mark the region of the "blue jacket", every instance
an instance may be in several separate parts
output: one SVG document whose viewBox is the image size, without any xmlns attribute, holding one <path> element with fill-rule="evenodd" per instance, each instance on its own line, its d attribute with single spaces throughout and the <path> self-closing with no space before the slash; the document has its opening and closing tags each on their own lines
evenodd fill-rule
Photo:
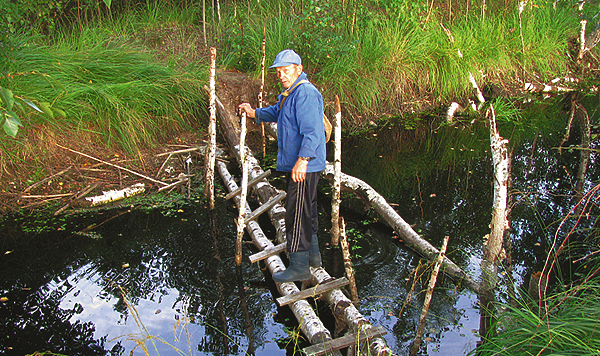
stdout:
<svg viewBox="0 0 600 356">
<path fill-rule="evenodd" d="M 277 160 L 277 171 L 291 172 L 299 157 L 310 157 L 307 167 L 307 172 L 319 172 L 325 169 L 326 158 L 325 133 L 323 118 L 323 99 L 317 88 L 312 83 L 303 83 L 296 87 L 285 100 L 280 111 L 279 107 L 284 95 L 279 95 L 278 103 L 269 107 L 256 109 L 255 117 L 255 123 L 266 122 L 277 122 L 278 153 Z M 306 80 L 307 74 L 303 72 L 292 86 L 302 80 Z"/>
</svg>

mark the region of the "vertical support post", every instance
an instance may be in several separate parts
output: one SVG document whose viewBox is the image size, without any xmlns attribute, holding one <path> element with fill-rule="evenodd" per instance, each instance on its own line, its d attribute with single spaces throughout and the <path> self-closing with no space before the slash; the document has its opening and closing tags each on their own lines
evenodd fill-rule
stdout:
<svg viewBox="0 0 600 356">
<path fill-rule="evenodd" d="M 216 154 L 216 101 L 215 86 L 216 48 L 211 46 L 210 51 L 210 70 L 209 87 L 210 91 L 209 106 L 210 117 L 209 128 L 209 137 L 210 141 L 209 148 L 207 151 L 205 162 L 205 169 L 206 173 L 205 178 L 206 185 L 205 186 L 205 197 L 207 198 L 210 210 L 214 210 L 214 177 Z"/>
<path fill-rule="evenodd" d="M 242 261 L 242 243 L 244 232 L 245 224 L 246 206 L 248 182 L 247 154 L 245 145 L 246 127 L 246 113 L 243 111 L 241 121 L 241 128 L 239 149 L 240 159 L 242 166 L 242 180 L 241 187 L 242 189 L 238 206 L 239 213 L 237 223 L 236 255 L 235 257 L 237 266 L 241 265 Z"/>
<path fill-rule="evenodd" d="M 340 243 L 342 250 L 344 262 L 345 272 L 346 270 L 346 276 L 350 283 L 350 289 L 352 301 L 355 305 L 358 303 L 358 294 L 353 270 L 351 260 L 351 256 L 349 250 L 349 245 L 347 241 L 345 225 L 344 219 L 342 217 L 340 220 L 341 230 L 340 239 Z"/>
<path fill-rule="evenodd" d="M 493 331 L 495 314 L 495 291 L 498 281 L 498 264 L 507 256 L 503 247 L 504 234 L 508 227 L 507 211 L 509 171 L 510 161 L 508 149 L 508 140 L 502 138 L 498 132 L 493 105 L 490 105 L 490 137 L 494 171 L 493 203 L 492 210 L 492 217 L 490 225 L 491 231 L 484 239 L 483 254 L 483 260 L 481 264 L 482 276 L 480 300 L 482 311 L 480 319 L 480 334 L 483 337 Z"/>
<path fill-rule="evenodd" d="M 339 98 L 336 94 L 335 101 L 335 110 L 336 110 L 334 126 L 334 142 L 335 146 L 334 159 L 334 176 L 333 185 L 332 208 L 331 246 L 339 246 L 340 229 L 339 231 L 339 209 L 341 201 L 341 107 Z"/>
<path fill-rule="evenodd" d="M 203 0 L 202 3 L 202 11 L 203 9 L 202 15 L 203 33 L 204 45 L 207 46 L 206 26 L 206 0 Z"/>
<path fill-rule="evenodd" d="M 425 299 L 415 339 L 411 347 L 410 356 L 416 355 L 420 347 L 426 323 L 425 324 L 433 292 L 436 282 L 438 273 L 444 258 L 449 238 L 447 235 L 443 240 L 443 244 L 441 248 L 429 281 L 428 286 L 428 290 Z"/>
<path fill-rule="evenodd" d="M 266 48 L 266 28 L 264 25 L 263 28 L 262 53 L 261 68 L 261 81 L 258 99 L 258 107 L 262 109 L 263 102 L 265 75 L 265 70 Z M 264 123 L 265 122 L 261 122 L 262 145 L 262 149 L 263 159 L 266 155 L 266 141 Z"/>
</svg>

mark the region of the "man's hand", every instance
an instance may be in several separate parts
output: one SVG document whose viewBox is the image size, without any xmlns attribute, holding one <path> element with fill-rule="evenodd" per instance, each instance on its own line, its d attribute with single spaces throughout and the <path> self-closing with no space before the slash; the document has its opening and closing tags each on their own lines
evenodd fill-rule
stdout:
<svg viewBox="0 0 600 356">
<path fill-rule="evenodd" d="M 246 112 L 247 116 L 247 117 L 255 119 L 255 112 L 256 110 L 252 108 L 252 106 L 248 103 L 243 103 L 238 106 L 238 111 L 240 115 L 241 115 L 243 111 Z"/>
<path fill-rule="evenodd" d="M 292 170 L 292 180 L 297 183 L 297 182 L 301 182 L 305 180 L 308 162 L 302 159 L 298 158 L 298 159 Z"/>
</svg>

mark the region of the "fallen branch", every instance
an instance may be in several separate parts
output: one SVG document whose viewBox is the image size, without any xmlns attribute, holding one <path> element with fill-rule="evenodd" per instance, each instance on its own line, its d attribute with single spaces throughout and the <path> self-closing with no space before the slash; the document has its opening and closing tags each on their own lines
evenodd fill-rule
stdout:
<svg viewBox="0 0 600 356">
<path fill-rule="evenodd" d="M 145 187 L 143 183 L 138 183 L 126 188 L 119 190 L 104 191 L 102 195 L 85 198 L 85 200 L 91 202 L 91 206 L 109 203 L 118 200 L 134 195 L 139 194 L 145 191 Z"/>
<path fill-rule="evenodd" d="M 65 210 L 70 206 L 71 206 L 72 202 L 82 198 L 98 186 L 98 184 L 92 184 L 85 188 L 81 193 L 77 194 L 73 200 L 69 202 L 59 209 L 54 213 L 55 216 L 61 213 Z"/>
<path fill-rule="evenodd" d="M 53 143 L 57 146 L 64 149 L 69 151 L 83 156 L 110 166 L 123 170 L 143 178 L 164 186 L 164 185 L 168 185 L 167 184 L 161 181 L 156 180 L 152 178 L 141 174 L 121 166 L 108 162 L 80 152 L 63 146 L 56 143 Z"/>
<path fill-rule="evenodd" d="M 441 248 L 429 281 L 428 288 L 424 303 L 416 336 L 410 351 L 410 355 L 413 356 L 417 353 L 420 347 L 425 327 L 425 323 L 429 308 L 433 292 L 436 282 L 438 273 L 442 264 L 445 254 L 449 238 L 447 235 L 443 240 L 443 244 Z"/>
<path fill-rule="evenodd" d="M 23 192 L 24 193 L 26 193 L 35 187 L 36 187 L 52 179 L 65 173 L 74 167 L 72 166 L 69 167 L 53 175 L 43 179 L 42 180 L 37 182 L 26 188 Z"/>
</svg>

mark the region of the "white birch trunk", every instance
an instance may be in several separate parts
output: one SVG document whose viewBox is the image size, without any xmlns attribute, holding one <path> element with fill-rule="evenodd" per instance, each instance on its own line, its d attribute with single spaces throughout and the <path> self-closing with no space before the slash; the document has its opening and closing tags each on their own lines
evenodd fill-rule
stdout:
<svg viewBox="0 0 600 356">
<path fill-rule="evenodd" d="M 331 222 L 332 220 L 331 235 L 331 246 L 338 246 L 340 235 L 339 220 L 340 216 L 339 212 L 341 201 L 341 137 L 342 133 L 341 126 L 341 108 L 339 98 L 336 94 L 335 108 L 336 108 L 335 120 L 334 137 L 335 150 L 334 153 L 334 173 L 333 182 L 332 205 Z"/>
<path fill-rule="evenodd" d="M 239 266 L 242 262 L 242 244 L 245 224 L 246 208 L 246 200 L 248 184 L 247 152 L 245 144 L 246 128 L 246 114 L 242 113 L 241 124 L 240 143 L 238 147 L 242 169 L 242 188 L 238 205 L 239 213 L 237 223 L 236 253 L 236 264 Z"/>
<path fill-rule="evenodd" d="M 214 210 L 214 177 L 215 163 L 216 141 L 216 99 L 215 88 L 216 48 L 211 46 L 210 51 L 211 52 L 209 87 L 210 91 L 209 108 L 210 115 L 209 130 L 209 141 L 210 139 L 209 147 L 205 161 L 205 168 L 206 172 L 205 179 L 206 184 L 205 187 L 205 195 L 208 201 L 210 210 Z"/>
</svg>

